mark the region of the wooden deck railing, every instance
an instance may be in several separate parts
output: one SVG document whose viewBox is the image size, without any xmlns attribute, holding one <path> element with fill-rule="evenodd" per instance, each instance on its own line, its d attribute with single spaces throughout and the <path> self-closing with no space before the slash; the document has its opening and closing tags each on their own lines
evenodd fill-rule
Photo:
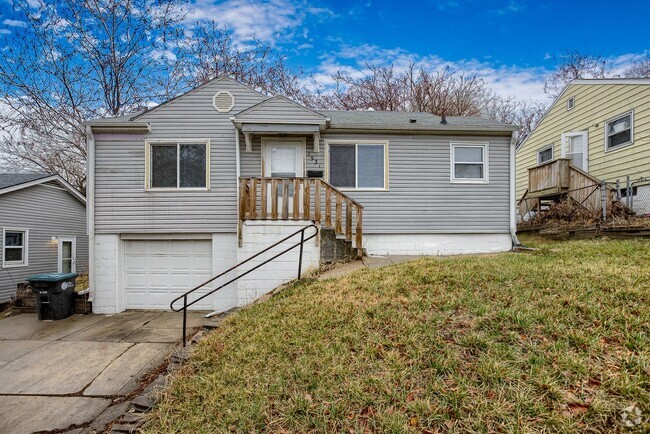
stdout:
<svg viewBox="0 0 650 434">
<path fill-rule="evenodd" d="M 532 198 L 554 194 L 558 194 L 569 189 L 570 185 L 570 159 L 556 159 L 528 169 L 528 197 Z"/>
<path fill-rule="evenodd" d="M 337 235 L 345 235 L 346 241 L 352 241 L 353 235 L 358 256 L 362 256 L 363 236 L 363 206 L 322 179 L 316 178 L 273 178 L 269 177 L 261 178 L 248 177 L 240 178 L 239 199 L 239 228 L 238 235 L 240 242 L 242 235 L 242 223 L 247 220 L 310 220 L 319 225 L 334 229 Z"/>
</svg>

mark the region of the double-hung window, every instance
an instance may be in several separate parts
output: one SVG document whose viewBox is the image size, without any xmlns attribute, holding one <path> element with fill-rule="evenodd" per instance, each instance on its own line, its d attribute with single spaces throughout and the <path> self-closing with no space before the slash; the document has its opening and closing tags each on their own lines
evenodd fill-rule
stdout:
<svg viewBox="0 0 650 434">
<path fill-rule="evenodd" d="M 340 188 L 382 190 L 387 189 L 387 163 L 386 158 L 387 142 L 372 142 L 352 143 L 328 143 L 328 166 L 329 182 L 334 186 Z"/>
<path fill-rule="evenodd" d="M 187 141 L 151 142 L 147 142 L 148 160 L 147 189 L 207 189 L 209 185 L 209 141 Z"/>
<path fill-rule="evenodd" d="M 612 150 L 633 143 L 633 113 L 629 112 L 625 114 L 612 119 L 605 122 L 605 141 L 606 151 Z"/>
<path fill-rule="evenodd" d="M 3 246 L 3 260 L 2 262 L 3 268 L 15 267 L 28 265 L 28 229 L 16 229 L 4 228 L 2 232 Z"/>
<path fill-rule="evenodd" d="M 488 170 L 488 144 L 477 144 L 451 143 L 451 182 L 466 183 L 487 183 L 489 179 Z"/>
</svg>

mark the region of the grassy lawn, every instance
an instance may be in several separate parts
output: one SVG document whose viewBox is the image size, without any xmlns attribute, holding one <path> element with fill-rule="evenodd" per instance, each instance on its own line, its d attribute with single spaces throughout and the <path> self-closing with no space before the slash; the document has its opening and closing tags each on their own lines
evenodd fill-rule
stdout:
<svg viewBox="0 0 650 434">
<path fill-rule="evenodd" d="M 299 282 L 267 302 L 235 314 L 199 345 L 190 363 L 173 378 L 171 386 L 146 427 L 147 432 L 416 432 L 598 432 L 607 431 L 638 432 L 650 430 L 650 240 L 551 242 L 535 238 L 522 239 L 528 246 L 540 248 L 537 252 L 442 259 L 433 258 L 377 270 L 363 270 L 337 280 Z M 626 428 L 621 413 L 638 420 Z"/>
</svg>

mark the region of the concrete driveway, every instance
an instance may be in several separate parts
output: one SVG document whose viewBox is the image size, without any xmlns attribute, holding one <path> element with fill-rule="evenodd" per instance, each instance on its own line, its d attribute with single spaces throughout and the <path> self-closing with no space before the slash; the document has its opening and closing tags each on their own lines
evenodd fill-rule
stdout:
<svg viewBox="0 0 650 434">
<path fill-rule="evenodd" d="M 0 433 L 22 433 L 57 430 L 83 425 L 102 417 L 106 418 L 109 407 L 115 399 L 127 395 L 138 387 L 142 378 L 151 370 L 161 364 L 182 337 L 182 318 L 180 314 L 168 312 L 131 311 L 115 315 L 78 315 L 59 321 L 38 321 L 35 314 L 25 314 L 0 320 Z M 203 313 L 188 313 L 188 327 L 199 327 L 204 323 Z"/>
</svg>

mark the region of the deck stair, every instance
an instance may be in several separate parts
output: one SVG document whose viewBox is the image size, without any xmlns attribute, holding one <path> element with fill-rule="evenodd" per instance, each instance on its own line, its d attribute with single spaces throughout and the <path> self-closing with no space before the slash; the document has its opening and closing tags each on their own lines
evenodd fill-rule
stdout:
<svg viewBox="0 0 650 434">
<path fill-rule="evenodd" d="M 530 212 L 537 212 L 545 210 L 552 204 L 568 198 L 586 209 L 596 212 L 600 210 L 602 205 L 602 199 L 599 193 L 602 181 L 571 164 L 571 160 L 566 158 L 559 158 L 528 169 L 528 187 L 518 203 L 519 215 L 523 217 Z M 611 203 L 613 190 L 609 189 L 607 197 L 608 207 Z"/>
<path fill-rule="evenodd" d="M 344 259 L 348 256 L 362 257 L 363 253 L 363 206 L 346 194 L 320 178 L 307 178 L 248 177 L 240 178 L 239 193 L 239 225 L 238 236 L 241 244 L 242 238 L 242 228 L 245 221 L 251 220 L 284 221 L 292 220 L 301 221 L 312 221 L 321 231 L 321 240 L 327 244 L 320 249 L 326 261 Z"/>
</svg>

